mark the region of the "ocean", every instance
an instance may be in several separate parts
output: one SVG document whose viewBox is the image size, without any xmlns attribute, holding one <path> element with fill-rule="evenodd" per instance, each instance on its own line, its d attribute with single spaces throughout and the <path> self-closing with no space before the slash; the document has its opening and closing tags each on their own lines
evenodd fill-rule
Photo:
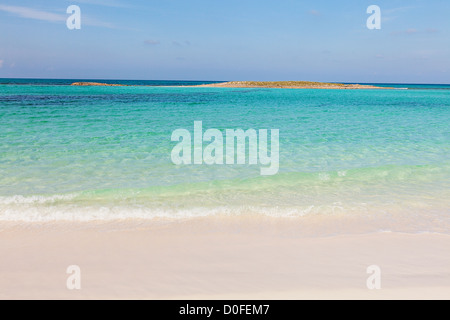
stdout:
<svg viewBox="0 0 450 320">
<path fill-rule="evenodd" d="M 0 79 L 0 221 L 28 222 L 75 221 L 111 221 L 133 219 L 156 220 L 175 220 L 214 216 L 242 216 L 299 219 L 312 216 L 339 219 L 357 218 L 363 221 L 376 221 L 366 232 L 390 231 L 450 233 L 450 85 L 382 84 L 404 90 L 246 89 L 194 87 L 188 86 L 214 82 L 170 81 L 120 81 L 94 80 L 98 82 L 130 84 L 125 87 L 86 87 L 68 86 L 73 80 Z M 243 164 L 225 165 L 174 165 L 170 154 L 177 143 L 170 139 L 175 129 L 185 129 L 193 133 L 195 121 L 202 121 L 203 129 L 217 129 L 223 132 L 228 129 L 279 129 L 279 171 L 275 175 L 261 176 L 259 165 Z"/>
</svg>

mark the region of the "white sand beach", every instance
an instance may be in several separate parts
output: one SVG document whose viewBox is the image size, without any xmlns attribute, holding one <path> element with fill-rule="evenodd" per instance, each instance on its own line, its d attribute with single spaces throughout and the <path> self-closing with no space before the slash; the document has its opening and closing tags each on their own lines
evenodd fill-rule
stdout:
<svg viewBox="0 0 450 320">
<path fill-rule="evenodd" d="M 379 233 L 316 237 L 295 232 L 297 226 L 303 223 L 301 219 L 210 218 L 174 222 L 154 221 L 128 221 L 103 223 L 49 223 L 17 224 L 1 223 L 0 229 L 0 299 L 244 299 L 450 299 L 450 236 L 441 234 L 421 234 Z M 65 270 L 71 265 L 78 265 L 81 270 L 81 290 L 68 290 L 66 286 L 68 275 Z M 369 265 L 378 265 L 381 270 L 381 290 L 369 290 L 365 283 L 370 275 L 365 272 Z"/>
</svg>

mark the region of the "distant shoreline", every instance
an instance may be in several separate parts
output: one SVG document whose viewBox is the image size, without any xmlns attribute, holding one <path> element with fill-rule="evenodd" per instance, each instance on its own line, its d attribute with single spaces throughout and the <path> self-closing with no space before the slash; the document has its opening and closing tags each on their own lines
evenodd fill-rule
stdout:
<svg viewBox="0 0 450 320">
<path fill-rule="evenodd" d="M 372 85 L 349 84 L 337 83 L 312 82 L 308 81 L 279 81 L 275 82 L 263 81 L 259 82 L 253 81 L 231 81 L 233 82 L 228 82 L 208 84 L 188 86 L 180 86 L 183 87 L 203 87 L 226 88 L 276 88 L 283 89 L 281 88 L 290 89 L 394 89 L 389 87 L 380 87 Z M 133 85 L 117 84 L 112 84 L 93 82 L 76 82 L 71 84 L 73 86 L 131 86 Z"/>
</svg>

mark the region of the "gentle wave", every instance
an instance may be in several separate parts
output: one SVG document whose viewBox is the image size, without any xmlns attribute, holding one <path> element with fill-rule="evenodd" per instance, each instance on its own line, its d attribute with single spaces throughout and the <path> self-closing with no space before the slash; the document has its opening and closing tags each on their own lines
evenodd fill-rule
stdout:
<svg viewBox="0 0 450 320">
<path fill-rule="evenodd" d="M 450 224 L 448 208 L 444 205 L 440 207 L 418 205 L 409 207 L 405 204 L 376 205 L 367 203 L 350 204 L 334 203 L 318 205 L 288 207 L 236 206 L 198 207 L 178 208 L 134 206 L 111 206 L 57 204 L 28 204 L 0 205 L 0 222 L 17 224 L 38 223 L 118 223 L 122 225 L 140 223 L 176 223 L 196 219 L 201 219 L 201 223 L 218 227 L 231 223 L 253 221 L 250 226 L 257 229 L 262 219 L 274 219 L 273 231 L 277 231 L 276 222 L 286 223 L 289 229 L 284 231 L 283 235 L 298 234 L 314 236 L 327 235 L 375 233 L 379 232 L 430 233 L 449 234 Z M 238 218 L 231 220 L 227 218 Z"/>
<path fill-rule="evenodd" d="M 183 183 L 169 186 L 155 186 L 144 188 L 132 188 L 87 190 L 74 193 L 46 195 L 13 195 L 0 197 L 0 221 L 51 221 L 66 220 L 75 221 L 166 218 L 177 219 L 221 215 L 237 215 L 256 214 L 274 217 L 295 217 L 318 214 L 370 215 L 379 212 L 424 212 L 431 210 L 442 213 L 444 219 L 448 219 L 448 207 L 445 199 L 449 198 L 449 183 L 447 179 L 449 167 L 445 166 L 385 166 L 374 168 L 364 168 L 326 172 L 306 173 L 299 172 L 283 173 L 275 176 L 240 179 L 218 180 L 206 182 Z"/>
<path fill-rule="evenodd" d="M 66 201 L 74 199 L 78 194 L 69 194 L 67 195 L 53 195 L 49 196 L 33 195 L 29 196 L 17 195 L 6 197 L 0 195 L 0 205 L 19 204 L 39 204 L 54 203 L 58 201 Z"/>
<path fill-rule="evenodd" d="M 145 220 L 164 219 L 187 219 L 211 216 L 232 216 L 251 215 L 255 214 L 273 217 L 299 217 L 321 210 L 312 206 L 305 208 L 260 208 L 248 206 L 238 207 L 231 207 L 227 206 L 211 208 L 200 207 L 187 209 L 139 207 L 89 206 L 78 206 L 64 205 L 50 207 L 24 206 L 8 207 L 0 206 L 0 221 L 19 222 L 41 222 L 74 221 L 84 222 L 93 221 L 107 221 L 141 219 Z M 328 208 L 333 212 L 334 208 Z"/>
<path fill-rule="evenodd" d="M 58 195 L 45 197 L 31 197 L 15 196 L 1 199 L 0 208 L 0 221 L 7 222 L 51 222 L 74 221 L 82 222 L 95 221 L 140 220 L 153 220 L 157 219 L 178 220 L 206 217 L 241 217 L 250 216 L 280 218 L 293 218 L 312 217 L 320 220 L 326 217 L 333 217 L 338 218 L 339 223 L 345 224 L 346 219 L 358 218 L 367 221 L 376 221 L 381 215 L 388 226 L 413 225 L 422 231 L 449 230 L 450 218 L 450 213 L 445 200 L 438 201 L 425 198 L 421 199 L 388 199 L 383 202 L 379 201 L 359 201 L 355 200 L 333 201 L 316 200 L 308 198 L 304 199 L 304 205 L 237 205 L 231 204 L 203 205 L 198 200 L 187 203 L 183 201 L 174 201 L 157 203 L 153 202 L 128 201 L 128 203 L 107 201 L 97 202 L 82 200 L 73 195 L 65 196 Z"/>
</svg>

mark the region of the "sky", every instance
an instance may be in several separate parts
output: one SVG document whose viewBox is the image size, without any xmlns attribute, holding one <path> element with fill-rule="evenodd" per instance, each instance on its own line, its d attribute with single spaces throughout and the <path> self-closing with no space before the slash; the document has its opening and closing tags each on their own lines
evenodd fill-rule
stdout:
<svg viewBox="0 0 450 320">
<path fill-rule="evenodd" d="M 263 81 L 294 80 L 367 83 L 450 83 L 450 0 L 317 0 L 313 1 L 287 0 L 47 0 L 0 0 L 0 78 L 123 79 L 150 80 L 259 80 Z M 81 10 L 81 29 L 70 30 L 66 25 L 69 5 L 78 5 Z M 381 29 L 368 30 L 366 22 L 370 16 L 366 9 L 371 5 L 378 5 L 381 10 Z"/>
</svg>

